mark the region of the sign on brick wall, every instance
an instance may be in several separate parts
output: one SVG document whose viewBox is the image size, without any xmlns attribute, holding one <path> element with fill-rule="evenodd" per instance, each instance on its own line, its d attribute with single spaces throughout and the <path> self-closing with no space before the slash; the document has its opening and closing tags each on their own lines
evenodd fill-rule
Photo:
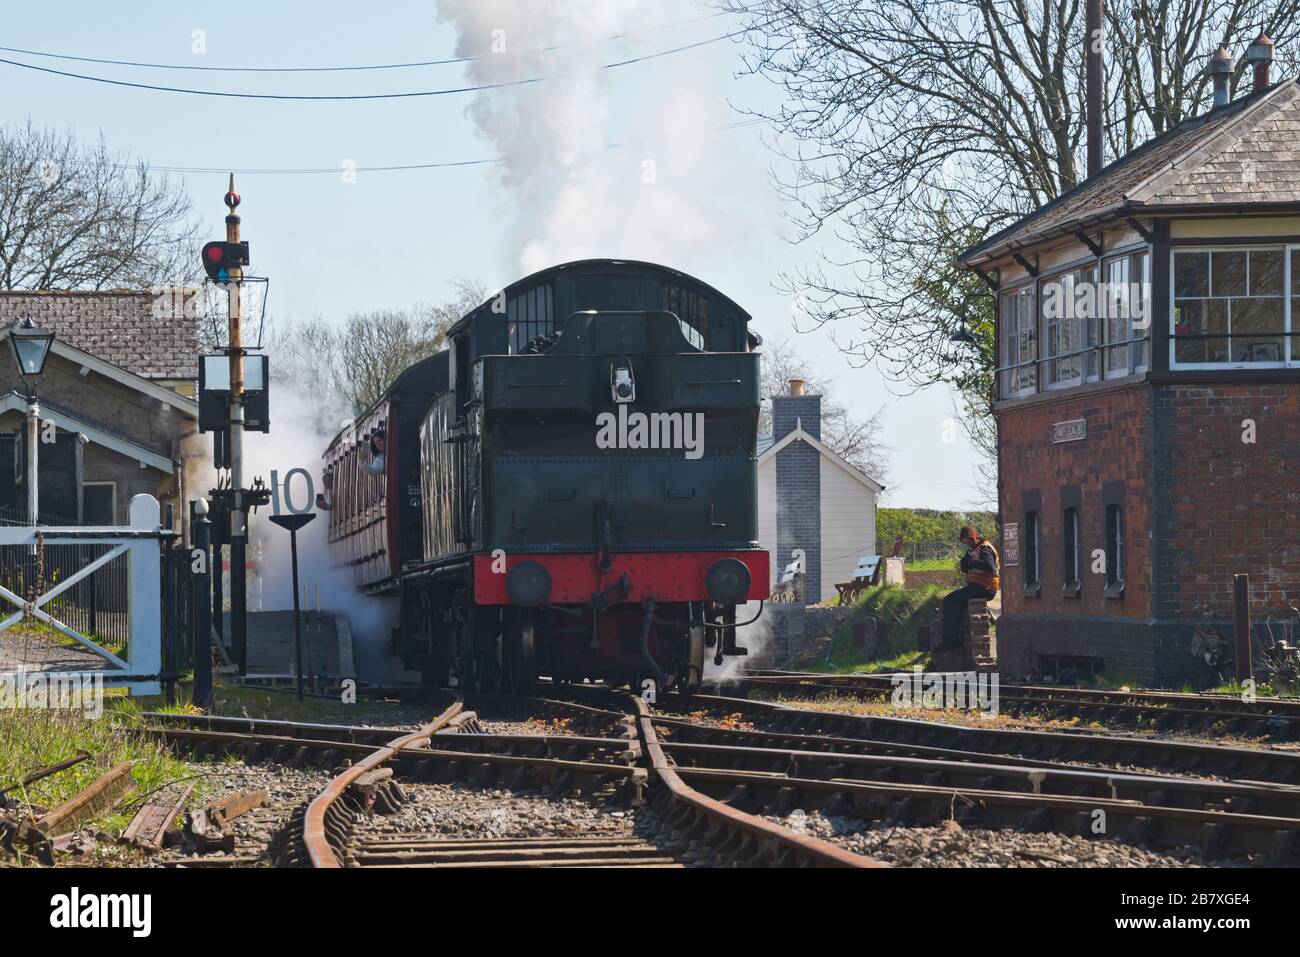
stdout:
<svg viewBox="0 0 1300 957">
<path fill-rule="evenodd" d="M 1020 536 L 1018 523 L 1005 523 L 1002 527 L 1002 565 L 1007 566 L 1018 566 L 1020 562 Z"/>
<path fill-rule="evenodd" d="M 1087 437 L 1086 419 L 1075 419 L 1052 423 L 1052 442 L 1060 443 L 1083 440 Z"/>
</svg>

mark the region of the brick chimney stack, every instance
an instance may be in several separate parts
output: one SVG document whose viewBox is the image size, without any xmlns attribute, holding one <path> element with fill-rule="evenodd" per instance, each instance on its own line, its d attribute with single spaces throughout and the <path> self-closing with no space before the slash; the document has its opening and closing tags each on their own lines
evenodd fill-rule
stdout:
<svg viewBox="0 0 1300 957">
<path fill-rule="evenodd" d="M 1270 67 L 1274 57 L 1274 43 L 1262 29 L 1260 34 L 1252 41 L 1247 50 L 1247 60 L 1253 67 L 1253 91 L 1258 92 L 1267 88 L 1270 84 Z"/>
<path fill-rule="evenodd" d="M 818 602 L 821 592 L 821 455 L 813 446 L 796 438 L 776 454 L 777 546 L 776 566 L 782 569 L 792 560 L 792 550 L 801 549 L 805 553 L 804 592 L 807 602 Z M 789 394 L 772 396 L 773 438 L 778 443 L 797 428 L 821 441 L 821 396 L 805 394 L 805 380 L 792 378 L 788 383 Z"/>
</svg>

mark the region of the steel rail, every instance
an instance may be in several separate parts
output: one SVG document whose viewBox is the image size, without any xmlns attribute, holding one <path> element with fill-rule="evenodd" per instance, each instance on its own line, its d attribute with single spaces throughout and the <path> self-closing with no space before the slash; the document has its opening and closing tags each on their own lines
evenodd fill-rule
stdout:
<svg viewBox="0 0 1300 957">
<path fill-rule="evenodd" d="M 464 707 L 463 699 L 458 694 L 455 700 L 433 720 L 415 731 L 394 739 L 333 779 L 328 784 L 307 807 L 303 822 L 303 842 L 312 866 L 318 868 L 338 868 L 342 866 L 330 842 L 327 830 L 327 814 L 351 784 L 363 775 L 379 767 L 400 752 L 418 744 L 426 744 L 435 732 L 458 715 Z"/>
<path fill-rule="evenodd" d="M 1148 738 L 997 728 L 978 728 L 917 719 L 802 709 L 770 702 L 699 694 L 686 699 L 667 694 L 664 701 L 682 711 L 708 708 L 721 713 L 738 713 L 758 717 L 779 731 L 810 732 L 942 747 L 954 747 L 973 752 L 1020 755 L 1033 759 L 1044 755 L 1109 765 L 1124 764 L 1132 767 L 1213 774 L 1243 780 L 1289 785 L 1300 779 L 1300 753 Z"/>
<path fill-rule="evenodd" d="M 1081 764 L 1035 759 L 1009 754 L 926 746 L 902 742 L 859 737 L 841 737 L 822 734 L 804 734 L 767 730 L 723 727 L 657 715 L 654 720 L 656 725 L 665 727 L 672 738 L 680 737 L 688 742 L 709 744 L 746 743 L 752 747 L 780 748 L 787 751 L 805 751 L 832 754 L 840 753 L 928 759 L 945 766 L 970 763 L 1054 770 L 1093 770 Z M 1143 776 L 1161 779 L 1215 780 L 1179 773 L 1144 771 Z M 1300 790 L 1297 785 L 1242 780 L 1237 783 L 1282 791 Z"/>
<path fill-rule="evenodd" d="M 999 683 L 999 705 L 1012 705 L 1017 712 L 1062 711 L 1084 717 L 1094 714 L 1113 714 L 1137 723 L 1144 717 L 1153 717 L 1165 722 L 1198 723 L 1224 722 L 1234 730 L 1244 730 L 1247 725 L 1263 733 L 1285 737 L 1300 735 L 1300 701 L 1266 698 L 1248 702 L 1229 696 L 1202 696 L 1177 693 L 1112 691 L 1099 689 L 1081 689 Z M 730 685 L 746 688 L 780 689 L 784 691 L 848 692 L 876 697 L 887 697 L 895 688 L 894 675 L 859 676 L 783 675 L 747 675 L 717 685 L 721 690 Z"/>
<path fill-rule="evenodd" d="M 1140 702 L 1160 707 L 1171 705 L 1198 710 L 1218 710 L 1233 714 L 1300 716 L 1300 698 L 1265 696 L 1248 701 L 1239 695 L 1211 692 L 1195 693 L 1141 689 L 1115 689 L 1083 688 L 1064 685 L 1040 685 L 1020 683 L 1001 683 L 1000 688 L 1067 700 L 1094 701 Z M 913 672 L 885 672 L 873 674 L 828 674 L 767 670 L 741 673 L 740 680 L 792 679 L 831 684 L 867 685 L 880 684 L 890 685 L 897 676 L 913 677 Z"/>
<path fill-rule="evenodd" d="M 1133 845 L 1166 848 L 1199 847 L 1204 858 L 1216 859 L 1244 854 L 1266 854 L 1275 866 L 1293 866 L 1300 858 L 1300 820 L 1252 814 L 1228 814 L 1223 811 L 1149 806 L 1138 802 L 1105 798 L 1016 793 L 926 785 L 796 778 L 780 774 L 720 769 L 680 768 L 678 773 L 683 781 L 729 795 L 729 800 L 742 804 L 760 794 L 774 813 L 787 813 L 797 807 L 823 809 L 830 814 L 846 814 L 893 824 L 936 823 L 953 818 L 965 826 L 1012 827 L 1032 832 L 1048 831 L 1077 836 L 1113 836 Z M 1095 822 L 1101 822 L 1101 831 L 1091 830 Z"/>
<path fill-rule="evenodd" d="M 808 866 L 857 867 L 884 867 L 888 865 L 846 850 L 826 841 L 796 833 L 786 828 L 738 810 L 699 792 L 686 783 L 671 764 L 659 742 L 649 707 L 641 697 L 630 695 L 644 748 L 656 777 L 668 790 L 676 804 L 711 822 L 714 829 L 741 835 L 737 848 L 727 848 L 732 854 L 744 854 L 747 844 L 753 846 L 754 857 L 766 858 L 771 854 L 772 863 L 788 862 Z M 732 843 L 729 837 L 723 846 Z"/>
<path fill-rule="evenodd" d="M 473 734 L 468 733 L 452 734 L 439 730 L 431 738 L 428 746 L 406 748 L 392 760 L 407 764 L 454 758 L 465 761 L 491 762 L 498 756 L 572 761 L 580 753 L 593 757 L 608 757 L 610 762 L 631 763 L 640 756 L 640 742 L 623 738 L 602 738 L 570 735 L 552 736 Z M 305 764 L 314 756 L 318 764 L 353 756 L 366 757 L 375 750 L 376 745 L 323 738 L 298 738 L 255 732 L 231 732 L 184 728 L 144 727 L 138 732 L 173 745 L 186 747 L 200 759 L 206 757 L 209 747 L 220 753 L 237 752 L 250 761 L 269 759 L 288 764 Z"/>
<path fill-rule="evenodd" d="M 1300 789 L 1271 787 L 1194 778 L 1087 770 L 1074 767 L 1038 768 L 1006 764 L 962 763 L 924 759 L 667 741 L 662 748 L 680 767 L 713 768 L 787 774 L 791 777 L 854 780 L 905 788 L 914 785 L 932 785 L 1014 793 L 1137 801 L 1147 806 L 1244 813 L 1296 819 L 1300 827 Z"/>
</svg>

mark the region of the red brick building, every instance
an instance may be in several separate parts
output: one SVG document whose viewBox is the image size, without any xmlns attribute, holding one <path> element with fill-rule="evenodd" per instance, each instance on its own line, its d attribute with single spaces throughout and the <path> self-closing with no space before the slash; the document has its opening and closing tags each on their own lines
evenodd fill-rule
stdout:
<svg viewBox="0 0 1300 957">
<path fill-rule="evenodd" d="M 1256 627 L 1300 604 L 1300 87 L 1295 80 L 1269 85 L 1266 78 L 1253 92 L 1184 122 L 1104 169 L 1073 190 L 962 254 L 960 262 L 984 276 L 997 295 L 999 490 L 1004 542 L 1003 613 L 997 624 L 1000 669 L 1009 674 L 1052 673 L 1066 666 L 1102 671 L 1147 683 L 1178 685 L 1201 670 L 1189 649 L 1197 624 L 1211 624 L 1231 636 L 1233 573 L 1249 573 Z"/>
</svg>

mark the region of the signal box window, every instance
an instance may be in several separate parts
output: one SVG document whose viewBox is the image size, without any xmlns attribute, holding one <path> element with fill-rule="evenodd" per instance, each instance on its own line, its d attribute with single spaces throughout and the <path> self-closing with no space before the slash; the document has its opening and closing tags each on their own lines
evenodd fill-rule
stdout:
<svg viewBox="0 0 1300 957">
<path fill-rule="evenodd" d="M 1124 587 L 1125 533 L 1123 507 L 1118 504 L 1111 504 L 1106 507 L 1106 591 L 1109 596 L 1122 593 Z"/>
<path fill-rule="evenodd" d="M 1221 365 L 1285 364 L 1287 360 L 1291 310 L 1285 293 L 1286 261 L 1283 248 L 1241 248 L 1175 251 L 1173 255 L 1173 358 L 1175 367 L 1195 367 Z M 1290 270 L 1294 287 L 1296 261 Z"/>
<path fill-rule="evenodd" d="M 1024 590 L 1026 594 L 1036 596 L 1040 593 L 1041 587 L 1039 552 L 1040 531 L 1039 526 L 1039 515 L 1037 511 L 1025 512 L 1023 524 L 1023 550 Z"/>
<path fill-rule="evenodd" d="M 1063 581 L 1062 594 L 1066 596 L 1077 596 L 1081 590 L 1080 531 L 1079 508 L 1071 506 L 1063 510 L 1062 538 L 1063 550 Z"/>
</svg>

